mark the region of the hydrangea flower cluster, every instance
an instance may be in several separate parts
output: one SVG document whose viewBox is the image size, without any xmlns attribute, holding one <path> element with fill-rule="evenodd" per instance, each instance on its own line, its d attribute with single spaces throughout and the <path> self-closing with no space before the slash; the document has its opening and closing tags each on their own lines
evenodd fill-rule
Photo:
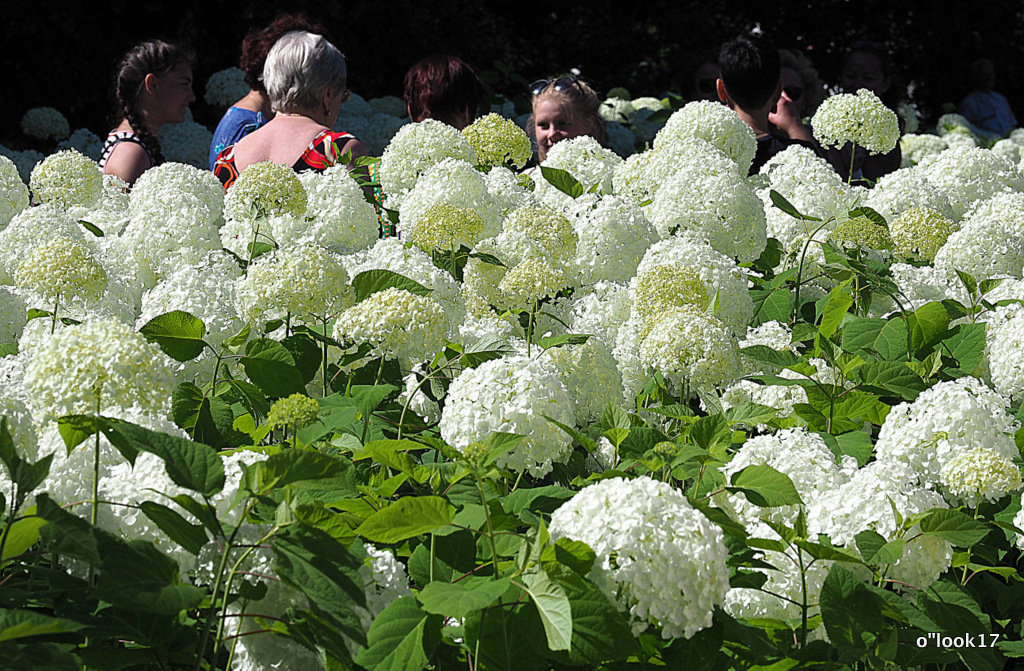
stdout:
<svg viewBox="0 0 1024 671">
<path fill-rule="evenodd" d="M 568 264 L 577 253 L 578 245 L 577 236 L 572 224 L 567 217 L 556 211 L 544 206 L 527 206 L 514 211 L 504 221 L 502 232 L 497 241 L 498 246 L 515 254 L 513 250 L 521 250 L 534 246 L 539 246 L 542 253 L 560 265 Z"/>
<path fill-rule="evenodd" d="M 478 119 L 461 131 L 463 135 L 475 151 L 479 163 L 492 166 L 512 166 L 516 169 L 522 169 L 532 156 L 532 146 L 526 133 L 513 122 L 493 112 Z"/>
<path fill-rule="evenodd" d="M 187 164 L 204 170 L 208 167 L 209 151 L 213 138 L 212 133 L 204 126 L 192 120 L 189 113 L 183 122 L 166 124 L 159 130 L 158 137 L 165 160 Z"/>
<path fill-rule="evenodd" d="M 952 495 L 963 500 L 971 507 L 976 506 L 981 498 L 994 502 L 1021 487 L 1021 474 L 1019 468 L 1008 458 L 986 447 L 976 447 L 959 453 L 948 461 L 943 467 L 940 473 L 940 481 Z"/>
<path fill-rule="evenodd" d="M 322 172 L 308 171 L 298 174 L 299 179 L 307 195 L 306 216 L 283 217 L 275 220 L 279 225 L 273 226 L 273 236 L 279 245 L 298 244 L 316 244 L 341 254 L 370 248 L 378 240 L 379 226 L 375 209 L 365 198 L 362 190 L 344 165 L 335 165 Z M 293 227 L 285 227 L 280 224 L 286 221 L 295 222 Z"/>
<path fill-rule="evenodd" d="M 59 150 L 73 149 L 85 155 L 95 161 L 99 161 L 102 154 L 103 142 L 96 134 L 86 128 L 75 129 L 67 139 L 60 142 L 57 147 Z"/>
<path fill-rule="evenodd" d="M 18 173 L 17 166 L 8 157 L 0 155 L 0 231 L 4 228 L 16 214 L 27 208 L 29 204 L 29 192 L 27 187 L 21 179 Z"/>
<path fill-rule="evenodd" d="M 316 400 L 300 393 L 295 393 L 279 399 L 270 407 L 266 422 L 267 426 L 274 428 L 289 428 L 296 431 L 315 422 L 319 415 L 320 406 Z"/>
<path fill-rule="evenodd" d="M 485 221 L 474 209 L 460 207 L 444 202 L 438 202 L 430 207 L 410 226 L 405 229 L 404 233 L 411 242 L 426 252 L 437 250 L 457 250 L 461 245 L 471 248 L 482 238 L 485 231 Z"/>
<path fill-rule="evenodd" d="M 657 151 L 662 144 L 672 142 L 683 136 L 695 137 L 705 140 L 721 151 L 737 165 L 739 174 L 746 175 L 755 156 L 757 145 L 754 133 L 749 126 L 727 107 L 716 102 L 702 100 L 689 103 L 672 115 L 654 139 L 654 147 Z"/>
<path fill-rule="evenodd" d="M 63 114 L 53 107 L 40 107 L 30 109 L 24 114 L 21 120 L 21 131 L 28 136 L 40 140 L 61 140 L 68 137 L 70 130 L 69 122 Z"/>
<path fill-rule="evenodd" d="M 205 102 L 214 107 L 226 108 L 248 94 L 249 88 L 244 79 L 244 73 L 239 67 L 230 67 L 212 74 L 207 81 L 204 97 Z"/>
<path fill-rule="evenodd" d="M 474 210 L 484 221 L 484 230 L 480 237 L 488 237 L 498 234 L 501 224 L 501 208 L 488 189 L 485 177 L 466 161 L 449 158 L 427 168 L 419 178 L 414 187 L 403 196 L 400 214 L 400 225 L 403 230 L 412 230 L 424 225 L 418 221 L 437 203 L 446 203 L 462 208 Z"/>
<path fill-rule="evenodd" d="M 578 426 L 586 426 L 598 420 L 601 414 L 607 407 L 609 403 L 617 404 L 622 397 L 623 392 L 622 379 L 615 360 L 608 345 L 601 338 L 592 337 L 582 344 L 549 348 L 546 353 L 559 372 L 562 381 L 573 399 L 574 416 Z"/>
<path fill-rule="evenodd" d="M 558 266 L 551 263 L 548 258 L 532 256 L 523 260 L 507 271 L 496 286 L 505 299 L 505 304 L 521 310 L 530 310 L 535 302 L 553 297 L 561 290 L 571 286 L 571 280 Z"/>
<path fill-rule="evenodd" d="M 245 276 L 239 279 L 234 290 L 237 313 L 251 325 L 288 316 L 301 319 L 322 319 L 336 315 L 352 301 L 352 291 L 344 264 L 338 256 L 316 245 L 298 245 L 284 249 L 276 250 L 261 257 L 250 265 Z"/>
<path fill-rule="evenodd" d="M 685 378 L 696 388 L 708 386 L 724 386 L 742 376 L 744 372 L 740 356 L 729 330 L 721 321 L 692 305 L 683 305 L 666 311 L 660 318 L 652 319 L 645 328 L 646 333 L 640 341 L 637 356 L 641 362 L 664 374 Z"/>
<path fill-rule="evenodd" d="M 985 149 L 972 147 L 953 147 L 938 154 L 927 156 L 918 166 L 933 188 L 947 196 L 956 220 L 960 219 L 975 202 L 989 198 L 1003 191 L 1024 192 L 1024 174 L 1003 158 Z"/>
<path fill-rule="evenodd" d="M 486 362 L 477 367 L 463 372 L 450 386 L 439 427 L 443 439 L 461 451 L 497 430 L 525 436 L 516 448 L 498 460 L 498 466 L 516 472 L 526 472 L 535 477 L 542 477 L 550 472 L 554 463 L 562 463 L 571 454 L 571 438 L 544 416 L 568 425 L 573 425 L 573 402 L 554 367 L 547 361 L 512 355 Z"/>
<path fill-rule="evenodd" d="M 949 147 L 948 143 L 941 137 L 929 134 L 916 134 L 908 133 L 901 136 L 900 140 L 901 156 L 901 167 L 908 167 L 918 164 L 927 156 L 940 153 Z"/>
<path fill-rule="evenodd" d="M 901 256 L 917 258 L 927 262 L 933 261 L 937 252 L 945 243 L 948 237 L 959 228 L 950 220 L 934 210 L 923 207 L 915 207 L 907 210 L 890 222 L 889 233 L 892 239 L 894 251 Z"/>
<path fill-rule="evenodd" d="M 89 303 L 97 300 L 105 290 L 107 283 L 107 275 L 104 269 L 85 245 L 74 240 L 56 237 L 43 242 L 36 247 L 30 249 L 22 262 L 12 273 L 17 286 L 36 292 L 50 305 L 57 301 L 67 301 L 77 298 Z"/>
<path fill-rule="evenodd" d="M 175 384 L 167 358 L 157 347 L 124 323 L 108 318 L 96 318 L 60 330 L 33 350 L 25 371 L 24 386 L 33 417 L 40 423 L 68 414 L 95 414 L 97 410 L 103 414 L 117 416 L 132 408 L 145 412 L 159 413 L 165 411 Z"/>
<path fill-rule="evenodd" d="M 837 224 L 835 228 L 828 234 L 827 240 L 838 246 L 867 250 L 892 250 L 893 242 L 888 229 L 865 216 L 858 216 L 849 218 Z"/>
<path fill-rule="evenodd" d="M 860 89 L 854 94 L 836 94 L 826 99 L 818 108 L 811 120 L 814 136 L 825 147 L 834 146 L 838 147 L 850 142 L 866 149 L 872 154 L 883 154 L 892 151 L 899 139 L 899 127 L 897 114 L 888 108 L 874 93 L 866 89 Z"/>
<path fill-rule="evenodd" d="M 476 158 L 474 149 L 459 131 L 437 120 L 428 119 L 421 122 L 405 125 L 395 135 L 382 154 L 379 172 L 381 184 L 386 197 L 386 206 L 393 209 L 401 209 L 405 195 L 413 188 L 420 176 L 432 166 L 448 158 L 458 159 L 475 166 Z"/>
<path fill-rule="evenodd" d="M 547 155 L 541 166 L 564 170 L 574 177 L 582 186 L 585 192 L 594 189 L 600 193 L 612 193 L 614 171 L 623 160 L 613 152 L 601 146 L 594 138 L 585 135 L 555 143 Z M 549 206 L 561 209 L 571 205 L 573 198 L 554 187 L 539 171 L 534 178 L 536 185 L 535 193 L 538 199 Z"/>
<path fill-rule="evenodd" d="M 47 157 L 32 170 L 30 185 L 33 194 L 41 203 L 50 203 L 65 209 L 77 206 L 88 208 L 96 204 L 103 192 L 103 179 L 97 163 L 77 151 L 67 150 L 54 153 Z"/>
<path fill-rule="evenodd" d="M 444 345 L 447 334 L 447 325 L 443 309 L 438 302 L 428 296 L 420 296 L 403 289 L 391 287 L 374 293 L 348 309 L 339 316 L 334 325 L 333 337 L 338 341 L 359 343 L 368 342 L 374 346 L 374 355 L 417 362 L 431 359 Z"/>
<path fill-rule="evenodd" d="M 573 263 L 581 285 L 592 285 L 600 281 L 628 282 L 636 273 L 637 266 L 649 247 L 658 240 L 658 235 L 640 208 L 629 200 L 619 196 L 605 196 L 577 213 L 573 221 L 573 227 L 577 235 L 576 254 Z"/>
<path fill-rule="evenodd" d="M 241 172 L 238 178 L 228 191 L 224 203 L 224 219 L 234 219 L 240 221 L 250 221 L 259 217 L 286 214 L 301 217 L 305 215 L 307 208 L 307 195 L 299 179 L 290 167 L 267 161 L 251 164 Z"/>
<path fill-rule="evenodd" d="M 682 636 L 689 638 L 702 629 L 711 626 L 715 608 L 721 605 L 729 588 L 726 558 L 728 554 L 721 530 L 691 506 L 684 495 L 667 484 L 642 477 L 636 479 L 610 478 L 586 487 L 552 513 L 550 529 L 553 539 L 564 537 L 585 542 L 597 555 L 590 576 L 619 608 L 630 612 L 634 636 L 653 625 L 661 627 L 661 636 L 666 639 Z"/>
<path fill-rule="evenodd" d="M 1024 327 L 1024 310 L 1019 303 L 997 307 L 988 319 L 986 338 L 986 353 L 993 388 L 1000 394 L 1013 400 L 1020 400 L 1024 395 L 1024 358 L 1022 354 L 1024 343 L 1021 339 L 1021 334 Z"/>
</svg>

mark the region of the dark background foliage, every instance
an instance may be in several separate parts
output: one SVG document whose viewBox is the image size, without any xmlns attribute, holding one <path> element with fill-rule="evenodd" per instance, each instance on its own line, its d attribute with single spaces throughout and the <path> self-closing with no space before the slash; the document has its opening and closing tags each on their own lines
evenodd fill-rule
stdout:
<svg viewBox="0 0 1024 671">
<path fill-rule="evenodd" d="M 196 120 L 212 125 L 215 113 L 201 99 L 208 75 L 237 63 L 241 39 L 250 27 L 266 25 L 279 11 L 303 11 L 326 24 L 349 61 L 351 88 L 363 96 L 400 95 L 403 72 L 420 57 L 432 53 L 455 53 L 473 64 L 496 90 L 513 96 L 523 91 L 523 82 L 576 67 L 603 92 L 620 85 L 636 96 L 684 90 L 691 70 L 726 39 L 757 26 L 783 47 L 804 51 L 816 65 L 825 82 L 836 82 L 845 46 L 857 39 L 887 42 L 904 83 L 913 83 L 914 100 L 928 120 L 939 116 L 943 102 L 958 102 L 969 90 L 967 67 L 975 57 L 988 56 L 996 62 L 998 89 L 1008 97 L 1018 116 L 1024 119 L 1024 3 L 1014 0 L 961 3 L 913 0 L 809 0 L 756 3 L 745 0 L 649 0 L 640 3 L 615 0 L 534 4 L 504 0 L 433 2 L 398 0 L 359 3 L 328 0 L 252 4 L 214 0 L 201 3 L 158 3 L 115 0 L 99 3 L 64 0 L 4 0 L 4 19 L 0 24 L 0 60 L 4 65 L 0 141 L 18 149 L 20 116 L 30 107 L 53 105 L 68 117 L 73 128 L 87 127 L 101 135 L 110 125 L 112 73 L 119 56 L 138 40 L 157 37 L 188 43 L 196 53 Z"/>
</svg>

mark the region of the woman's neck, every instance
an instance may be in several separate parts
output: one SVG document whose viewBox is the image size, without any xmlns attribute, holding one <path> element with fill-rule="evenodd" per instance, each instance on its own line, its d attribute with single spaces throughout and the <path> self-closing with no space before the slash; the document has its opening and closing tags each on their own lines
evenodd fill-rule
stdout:
<svg viewBox="0 0 1024 671">
<path fill-rule="evenodd" d="M 275 116 L 268 96 L 259 90 L 252 89 L 241 99 L 235 103 L 234 107 L 260 113 L 267 121 Z"/>
</svg>

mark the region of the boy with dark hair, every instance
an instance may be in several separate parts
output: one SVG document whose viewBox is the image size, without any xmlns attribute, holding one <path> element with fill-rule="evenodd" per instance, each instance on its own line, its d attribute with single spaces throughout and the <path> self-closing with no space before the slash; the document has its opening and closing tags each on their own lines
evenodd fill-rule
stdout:
<svg viewBox="0 0 1024 671">
<path fill-rule="evenodd" d="M 801 144 L 818 151 L 810 130 L 802 124 L 794 103 L 782 90 L 779 51 L 758 36 L 740 36 L 722 45 L 719 56 L 721 75 L 717 82 L 718 96 L 754 131 L 757 138 L 757 151 L 749 173 L 756 174 L 766 161 L 792 144 Z"/>
</svg>

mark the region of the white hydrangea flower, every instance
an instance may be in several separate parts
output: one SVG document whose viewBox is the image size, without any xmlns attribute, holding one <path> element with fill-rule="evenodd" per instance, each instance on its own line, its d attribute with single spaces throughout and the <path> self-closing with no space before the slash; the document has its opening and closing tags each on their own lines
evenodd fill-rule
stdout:
<svg viewBox="0 0 1024 671">
<path fill-rule="evenodd" d="M 630 197 L 637 205 L 652 202 L 663 184 L 679 170 L 687 170 L 708 175 L 715 175 L 727 173 L 740 175 L 738 165 L 721 150 L 706 140 L 692 135 L 681 134 L 677 135 L 661 135 L 658 143 L 653 149 L 631 156 L 617 167 L 613 180 L 616 194 Z"/>
<path fill-rule="evenodd" d="M 777 409 L 780 417 L 791 417 L 795 404 L 808 402 L 806 391 L 802 387 L 795 385 L 764 385 L 748 380 L 740 380 L 727 387 L 722 393 L 721 401 L 723 409 L 728 409 L 746 403 L 753 403 Z M 781 372 L 781 377 L 790 377 L 791 371 L 785 370 Z M 759 425 L 758 428 L 764 428 L 768 425 Z"/>
<path fill-rule="evenodd" d="M 897 114 L 888 108 L 872 91 L 862 88 L 854 94 L 841 93 L 831 96 L 821 103 L 811 120 L 814 136 L 823 146 L 842 146 L 848 142 L 864 148 L 871 154 L 886 154 L 894 148 L 899 139 L 899 127 Z"/>
<path fill-rule="evenodd" d="M 68 239 L 85 244 L 85 239 L 82 227 L 53 205 L 44 205 L 37 207 L 26 208 L 13 217 L 7 227 L 0 231 L 0 283 L 13 284 L 13 274 L 21 264 L 26 255 L 42 241 L 54 238 Z"/>
<path fill-rule="evenodd" d="M 98 161 L 102 155 L 103 141 L 96 134 L 89 130 L 84 128 L 74 130 L 66 140 L 62 140 L 57 146 L 58 150 L 72 149 L 78 151 L 94 161 Z"/>
<path fill-rule="evenodd" d="M 96 204 L 103 192 L 103 177 L 97 163 L 74 149 L 58 152 L 47 157 L 32 170 L 30 185 L 33 194 L 40 202 L 53 204 L 65 209 L 77 206 L 89 208 Z"/>
<path fill-rule="evenodd" d="M 472 146 L 456 129 L 440 121 L 429 119 L 403 126 L 383 151 L 380 166 L 380 181 L 386 197 L 386 207 L 393 209 L 401 209 L 404 198 L 424 172 L 444 159 L 453 158 L 475 165 L 476 157 Z"/>
<path fill-rule="evenodd" d="M 234 66 L 213 73 L 207 81 L 204 96 L 205 102 L 213 107 L 227 108 L 248 94 L 249 88 L 245 81 L 245 73 L 239 68 Z"/>
<path fill-rule="evenodd" d="M 1024 328 L 1024 309 L 1019 303 L 999 307 L 987 318 L 986 352 L 993 388 L 1000 394 L 1012 400 L 1020 400 L 1024 395 L 1024 341 L 1020 338 Z M 997 300 L 999 297 L 989 295 L 988 300 Z"/>
<path fill-rule="evenodd" d="M 381 96 L 383 97 L 371 98 L 366 102 L 375 113 L 383 113 L 398 117 L 407 116 L 406 104 L 403 99 L 392 95 Z"/>
<path fill-rule="evenodd" d="M 957 225 L 937 211 L 924 207 L 911 207 L 889 222 L 889 231 L 896 252 L 905 257 L 915 257 L 928 262 L 933 261 L 937 252 L 945 243 L 949 236 L 958 229 Z"/>
<path fill-rule="evenodd" d="M 968 272 L 978 280 L 997 277 L 1020 277 L 1024 264 L 1024 193 L 1000 193 L 977 203 L 963 218 L 960 229 L 950 234 L 941 248 L 936 252 L 934 265 L 945 270 L 952 280 L 955 276 L 954 269 Z"/>
<path fill-rule="evenodd" d="M 962 451 L 945 463 L 940 473 L 940 481 L 953 496 L 963 500 L 971 507 L 977 506 L 982 497 L 994 503 L 1006 495 L 1019 489 L 1021 485 L 1021 474 L 1019 468 L 1009 459 L 988 448 L 977 447 Z"/>
<path fill-rule="evenodd" d="M 691 506 L 683 494 L 667 484 L 642 477 L 633 480 L 615 478 L 603 480 L 582 490 L 553 513 L 550 528 L 553 539 L 564 537 L 584 542 L 592 548 L 597 556 L 590 576 L 619 608 L 630 612 L 634 636 L 653 625 L 660 626 L 662 638 L 691 637 L 698 631 L 712 625 L 714 608 L 721 606 L 728 589 L 727 551 L 721 530 Z"/>
<path fill-rule="evenodd" d="M 774 434 L 758 436 L 748 439 L 730 461 L 719 469 L 728 483 L 736 473 L 752 465 L 767 465 L 788 476 L 805 504 L 845 483 L 851 470 L 856 470 L 856 463 L 850 458 L 840 467 L 833 454 L 820 436 L 801 428 L 781 430 Z M 715 501 L 731 512 L 746 526 L 752 526 L 763 519 L 792 526 L 800 509 L 799 505 L 762 508 L 751 503 L 742 494 L 720 494 Z"/>
<path fill-rule="evenodd" d="M 14 393 L 15 390 L 8 390 L 6 385 L 0 385 L 0 389 L 4 390 L 0 395 L 0 418 L 5 418 L 7 422 L 7 427 L 12 439 L 16 452 L 21 458 L 33 461 L 37 460 L 37 432 L 30 412 L 24 400 Z M 5 467 L 0 469 L 0 477 L 9 476 Z M 2 489 L 5 493 L 12 491 L 8 486 Z"/>
<path fill-rule="evenodd" d="M 250 265 L 245 275 L 235 283 L 235 306 L 238 314 L 251 324 L 290 317 L 307 320 L 320 320 L 336 315 L 351 303 L 353 295 L 348 274 L 340 257 L 325 249 L 314 245 L 298 245 L 289 248 L 276 250 L 260 257 Z"/>
<path fill-rule="evenodd" d="M 927 156 L 940 153 L 950 146 L 943 138 L 936 135 L 907 133 L 900 137 L 901 159 L 901 167 L 908 167 L 918 164 Z"/>
<path fill-rule="evenodd" d="M 989 151 L 976 147 L 954 147 L 935 155 L 925 157 L 918 166 L 934 189 L 943 192 L 948 198 L 954 214 L 957 219 L 963 216 L 975 202 L 986 199 L 1002 191 L 1024 191 L 1024 175 L 1012 164 Z"/>
<path fill-rule="evenodd" d="M 424 364 L 414 363 L 409 373 L 403 377 L 404 387 L 396 402 L 401 406 L 408 402 L 408 409 L 415 413 L 431 425 L 437 423 L 441 416 L 441 409 L 437 402 L 428 398 L 420 383 L 422 378 L 426 373 Z"/>
<path fill-rule="evenodd" d="M 651 367 L 667 376 L 686 379 L 695 388 L 707 386 L 725 386 L 745 374 L 739 352 L 727 327 L 718 319 L 690 304 L 668 309 L 662 316 L 651 319 L 645 327 L 646 334 L 639 340 L 637 355 L 641 363 Z"/>
<path fill-rule="evenodd" d="M 10 158 L 0 155 L 0 230 L 6 227 L 14 216 L 29 206 L 29 190 L 19 176 L 17 167 Z"/>
<path fill-rule="evenodd" d="M 213 135 L 206 127 L 187 118 L 179 123 L 168 123 L 163 125 L 158 134 L 161 150 L 167 161 L 187 164 L 204 170 L 208 167 L 210 146 L 213 140 Z"/>
<path fill-rule="evenodd" d="M 531 256 L 522 260 L 504 274 L 497 286 L 498 290 L 505 298 L 504 305 L 522 310 L 530 310 L 535 302 L 554 297 L 558 292 L 571 286 L 573 282 L 558 265 L 554 264 L 547 258 Z"/>
<path fill-rule="evenodd" d="M 572 223 L 566 216 L 545 206 L 528 206 L 514 211 L 504 220 L 501 233 L 495 243 L 507 253 L 508 259 L 518 261 L 534 255 L 529 249 L 537 248 L 541 255 L 549 258 L 556 264 L 566 268 L 577 253 L 578 239 Z"/>
<path fill-rule="evenodd" d="M 81 219 L 90 223 L 101 229 L 107 237 L 119 236 L 129 221 L 129 187 L 126 182 L 115 175 L 103 175 L 103 196 L 96 206 L 81 215 Z M 103 241 L 97 241 L 102 245 Z"/>
<path fill-rule="evenodd" d="M 20 338 L 27 321 L 27 306 L 23 298 L 8 287 L 0 286 L 0 343 L 16 343 Z"/>
<path fill-rule="evenodd" d="M 521 170 L 532 156 L 532 145 L 526 133 L 513 122 L 504 118 L 497 114 L 491 113 L 477 119 L 465 128 L 461 132 L 475 151 L 479 163 L 492 166 L 509 165 Z"/>
<path fill-rule="evenodd" d="M 623 283 L 601 281 L 588 287 L 588 291 L 579 295 L 574 295 L 572 307 L 572 316 L 570 332 L 588 334 L 600 338 L 610 347 L 614 347 L 617 341 L 618 327 L 629 318 L 632 302 L 628 286 Z"/>
<path fill-rule="evenodd" d="M 1012 458 L 1019 453 L 1012 438 L 1018 424 L 1006 411 L 1007 401 L 975 378 L 965 377 L 957 380 L 940 382 L 921 393 L 913 403 L 902 403 L 893 407 L 881 427 L 875 449 L 876 458 L 881 462 L 895 462 L 912 467 L 923 485 L 932 486 L 938 482 L 941 469 L 953 457 L 970 448 L 986 447 L 1007 458 Z"/>
<path fill-rule="evenodd" d="M 402 289 L 391 287 L 384 290 L 376 292 L 343 312 L 335 322 L 333 336 L 336 340 L 358 343 L 368 342 L 374 345 L 374 355 L 404 360 L 421 361 L 430 360 L 443 348 L 447 334 L 446 320 L 441 305 L 428 296 L 419 296 Z"/>
<path fill-rule="evenodd" d="M 581 284 L 591 285 L 601 281 L 628 282 L 636 273 L 637 266 L 649 247 L 658 240 L 658 235 L 640 208 L 627 199 L 619 196 L 605 196 L 574 217 L 573 224 L 578 240 L 575 257 L 573 261 Z"/>
<path fill-rule="evenodd" d="M 0 146 L 0 154 L 10 159 L 15 165 L 22 181 L 27 184 L 30 180 L 31 173 L 35 166 L 45 158 L 41 152 L 31 149 L 20 151 L 11 150 L 1 145 Z"/>
<path fill-rule="evenodd" d="M 737 259 L 742 263 L 757 260 L 766 245 L 766 219 L 762 203 L 744 178 L 735 173 L 706 174 L 698 166 L 696 170 L 681 169 L 663 183 L 654 199 L 651 209 L 651 221 L 658 232 L 663 238 L 681 230 L 694 230 L 704 235 L 715 250 Z"/>
<path fill-rule="evenodd" d="M 61 140 L 68 137 L 70 130 L 69 122 L 61 112 L 52 107 L 40 107 L 30 109 L 24 114 L 21 120 L 21 129 L 24 134 L 37 140 Z"/>
<path fill-rule="evenodd" d="M 470 164 L 462 160 L 447 158 L 427 168 L 420 176 L 415 185 L 403 196 L 400 214 L 400 225 L 403 230 L 413 229 L 430 208 L 439 203 L 446 203 L 462 208 L 473 209 L 484 221 L 484 231 L 475 241 L 499 233 L 502 218 L 500 206 L 488 190 L 485 178 Z"/>
<path fill-rule="evenodd" d="M 501 431 L 525 436 L 515 449 L 498 460 L 498 466 L 516 472 L 525 471 L 535 477 L 542 477 L 551 471 L 554 463 L 564 462 L 571 452 L 571 438 L 547 419 L 546 415 L 566 425 L 573 425 L 573 401 L 551 363 L 518 355 L 512 355 L 486 362 L 475 368 L 464 371 L 450 386 L 439 427 L 443 440 L 463 451 L 472 443 L 484 440 L 492 432 Z"/>
<path fill-rule="evenodd" d="M 108 416 L 122 414 L 127 409 L 135 407 L 143 411 L 158 414 L 168 409 L 173 383 L 168 357 L 128 325 L 112 319 L 98 318 L 60 330 L 32 351 L 25 372 L 24 383 L 29 405 L 35 418 L 41 422 L 68 414 L 93 414 L 98 411 Z"/>
<path fill-rule="evenodd" d="M 744 334 L 753 314 L 753 305 L 747 287 L 747 278 L 732 259 L 714 249 L 697 234 L 685 233 L 657 242 L 649 248 L 638 266 L 634 287 L 639 286 L 646 275 L 662 265 L 675 270 L 658 276 L 665 282 L 673 277 L 680 281 L 661 285 L 652 281 L 645 299 L 653 302 L 640 308 L 645 315 L 655 313 L 663 307 L 693 302 L 692 294 L 698 294 L 707 299 L 699 308 L 705 308 L 717 297 L 715 316 L 727 325 L 738 336 Z M 680 294 L 685 284 L 690 288 L 690 296 Z"/>
<path fill-rule="evenodd" d="M 500 166 L 495 166 L 485 176 L 485 181 L 489 192 L 498 204 L 504 217 L 521 207 L 537 205 L 536 199 L 532 192 L 525 188 L 517 175 L 507 168 Z"/>
<path fill-rule="evenodd" d="M 107 275 L 103 267 L 84 244 L 73 239 L 54 237 L 28 249 L 22 262 L 12 273 L 16 286 L 36 293 L 51 307 L 55 301 L 69 302 L 79 299 L 87 304 L 96 301 L 103 293 L 107 285 Z"/>
<path fill-rule="evenodd" d="M 957 219 L 945 193 L 934 189 L 922 170 L 914 169 L 901 169 L 881 177 L 873 188 L 868 192 L 865 204 L 876 210 L 891 224 L 896 217 L 908 210 L 917 207 L 926 207 L 939 213 L 944 217 L 951 220 Z"/>
<path fill-rule="evenodd" d="M 553 146 L 541 166 L 564 170 L 574 177 L 582 186 L 585 193 L 594 187 L 599 193 L 613 193 L 613 177 L 615 170 L 623 160 L 613 152 L 601 146 L 594 138 L 586 135 L 560 141 Z M 538 170 L 533 178 L 536 185 L 534 193 L 539 200 L 551 207 L 563 209 L 571 205 L 573 198 L 559 190 L 546 179 Z"/>
<path fill-rule="evenodd" d="M 949 507 L 939 494 L 914 484 L 916 475 L 910 466 L 877 460 L 858 470 L 846 483 L 808 503 L 808 530 L 813 535 L 823 533 L 835 544 L 854 552 L 855 536 L 863 530 L 873 530 L 889 541 L 900 537 L 907 541 L 902 557 L 888 569 L 888 577 L 923 590 L 938 578 L 951 564 L 952 548 L 948 542 L 932 536 L 923 536 L 916 526 L 902 533 L 893 512 L 894 508 L 904 518 L 933 509 Z"/>
<path fill-rule="evenodd" d="M 146 216 L 151 203 L 156 200 L 172 198 L 183 192 L 199 199 L 208 208 L 207 216 L 211 221 L 220 218 L 223 209 L 225 197 L 223 186 L 211 172 L 183 163 L 170 161 L 143 172 L 130 191 L 128 210 L 131 217 Z"/>
<path fill-rule="evenodd" d="M 656 151 L 663 143 L 675 141 L 677 137 L 686 136 L 696 137 L 707 141 L 736 163 L 741 175 L 746 175 L 756 153 L 757 143 L 753 130 L 729 108 L 716 102 L 702 100 L 689 103 L 672 115 L 654 139 L 654 147 Z"/>
<path fill-rule="evenodd" d="M 307 208 L 307 195 L 298 177 L 291 168 L 268 161 L 251 164 L 240 173 L 237 179 L 227 192 L 224 202 L 224 218 L 242 221 L 250 221 L 261 216 L 272 216 L 282 214 L 288 214 L 301 217 L 305 215 Z"/>
<path fill-rule="evenodd" d="M 308 171 L 298 174 L 299 179 L 307 195 L 307 206 L 305 219 L 299 217 L 279 218 L 277 222 L 294 221 L 296 226 L 287 230 L 280 226 L 273 227 L 273 237 L 281 247 L 291 244 L 316 244 L 342 254 L 370 248 L 378 240 L 379 226 L 375 209 L 365 198 L 362 190 L 344 165 L 335 165 L 322 172 Z"/>
<path fill-rule="evenodd" d="M 586 426 L 597 421 L 609 403 L 617 404 L 621 401 L 623 392 L 622 380 L 615 360 L 608 345 L 598 338 L 592 337 L 582 344 L 550 348 L 544 352 L 555 366 L 563 383 L 572 397 L 576 426 Z"/>
</svg>

